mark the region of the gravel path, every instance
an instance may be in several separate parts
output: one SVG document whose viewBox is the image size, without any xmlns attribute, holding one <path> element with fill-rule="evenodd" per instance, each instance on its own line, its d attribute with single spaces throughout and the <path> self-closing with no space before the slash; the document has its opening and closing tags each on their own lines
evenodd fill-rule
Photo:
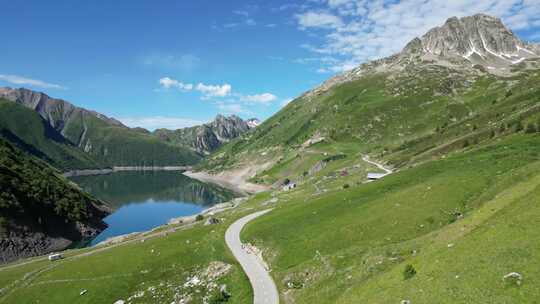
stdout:
<svg viewBox="0 0 540 304">
<path fill-rule="evenodd" d="M 227 230 L 225 235 L 225 239 L 228 246 L 248 277 L 252 286 L 254 293 L 254 304 L 275 304 L 279 303 L 279 296 L 276 285 L 265 267 L 264 261 L 261 260 L 257 255 L 247 252 L 242 245 L 240 238 L 240 233 L 244 226 L 250 221 L 271 211 L 272 209 L 262 210 L 248 215 L 234 222 Z"/>
</svg>

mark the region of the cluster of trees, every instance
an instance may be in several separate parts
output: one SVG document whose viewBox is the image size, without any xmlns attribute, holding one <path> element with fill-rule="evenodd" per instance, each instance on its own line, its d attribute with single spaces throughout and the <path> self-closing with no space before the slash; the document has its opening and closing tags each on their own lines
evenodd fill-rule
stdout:
<svg viewBox="0 0 540 304">
<path fill-rule="evenodd" d="M 9 229 L 9 223 L 15 221 L 22 216 L 26 218 L 31 217 L 39 225 L 41 221 L 41 216 L 47 214 L 59 216 L 69 221 L 85 222 L 95 216 L 95 206 L 102 203 L 92 198 L 59 175 L 59 172 L 41 161 L 23 152 L 6 141 L 0 138 L 0 233 L 5 234 Z"/>
</svg>

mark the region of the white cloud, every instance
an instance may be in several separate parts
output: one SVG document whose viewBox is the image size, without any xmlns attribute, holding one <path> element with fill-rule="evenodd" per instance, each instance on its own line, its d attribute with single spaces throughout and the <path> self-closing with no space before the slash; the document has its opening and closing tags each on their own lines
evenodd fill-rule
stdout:
<svg viewBox="0 0 540 304">
<path fill-rule="evenodd" d="M 168 89 L 172 87 L 178 88 L 180 90 L 185 91 L 189 91 L 193 89 L 193 85 L 191 84 L 186 84 L 182 82 L 180 82 L 174 79 L 168 78 L 170 77 L 164 77 L 159 80 L 160 85 L 164 88 Z"/>
<path fill-rule="evenodd" d="M 274 95 L 270 93 L 261 93 L 263 94 L 259 94 L 242 96 L 241 99 L 249 103 L 256 103 L 268 105 L 269 104 L 277 99 L 277 96 Z"/>
<path fill-rule="evenodd" d="M 203 98 L 207 99 L 213 97 L 224 97 L 230 95 L 233 87 L 229 84 L 217 85 L 208 85 L 203 83 L 199 83 L 196 85 L 188 83 L 185 83 L 169 77 L 164 77 L 159 80 L 159 84 L 165 89 L 175 88 L 185 92 L 194 90 L 198 91 L 203 94 Z"/>
<path fill-rule="evenodd" d="M 200 125 L 206 122 L 202 121 L 192 119 L 176 117 L 154 116 L 147 117 L 130 117 L 118 118 L 122 123 L 130 127 L 141 127 L 152 131 L 159 128 L 176 129 Z"/>
<path fill-rule="evenodd" d="M 202 93 L 207 97 L 224 97 L 230 95 L 232 89 L 231 85 L 227 84 L 219 85 L 208 85 L 201 83 L 200 83 L 196 86 L 196 90 L 200 91 Z"/>
<path fill-rule="evenodd" d="M 340 17 L 323 12 L 310 12 L 312 11 L 301 14 L 299 14 L 296 16 L 299 25 L 303 28 L 311 28 L 309 27 L 318 28 L 338 28 L 344 25 Z"/>
<path fill-rule="evenodd" d="M 19 76 L 15 75 L 6 75 L 0 74 L 0 80 L 13 84 L 20 85 L 25 85 L 37 87 L 41 88 L 56 89 L 66 89 L 65 87 L 57 84 L 48 83 L 41 80 L 33 79 Z"/>
<path fill-rule="evenodd" d="M 461 17 L 478 13 L 485 13 L 500 17 L 507 26 L 514 30 L 528 29 L 529 37 L 521 37 L 525 39 L 533 38 L 540 26 L 540 0 L 478 0 L 473 2 L 461 0 L 452 1 L 444 0 L 413 0 L 395 1 L 373 0 L 328 0 L 324 2 L 319 1 L 306 10 L 302 10 L 294 16 L 300 30 L 316 29 L 315 35 L 322 38 L 320 43 L 303 44 L 302 47 L 312 52 L 337 59 L 337 62 L 321 62 L 320 72 L 338 72 L 358 66 L 360 63 L 390 55 L 400 51 L 410 40 L 423 34 L 433 27 L 441 25 L 450 17 L 454 16 Z M 326 32 L 321 36 L 321 29 Z"/>
<path fill-rule="evenodd" d="M 278 100 L 277 96 L 269 92 L 257 94 L 244 94 L 237 92 L 233 92 L 232 86 L 226 83 L 221 85 L 213 85 L 205 84 L 201 82 L 196 85 L 189 83 L 185 83 L 169 77 L 162 77 L 159 81 L 161 88 L 166 89 L 177 89 L 182 92 L 195 91 L 202 94 L 201 99 L 210 101 L 222 112 L 228 114 L 254 114 L 249 108 L 262 105 L 267 106 Z"/>
</svg>

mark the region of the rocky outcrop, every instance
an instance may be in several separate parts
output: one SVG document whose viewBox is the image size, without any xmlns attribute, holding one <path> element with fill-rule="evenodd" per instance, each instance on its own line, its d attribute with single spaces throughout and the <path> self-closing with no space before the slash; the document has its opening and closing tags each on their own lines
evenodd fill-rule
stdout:
<svg viewBox="0 0 540 304">
<path fill-rule="evenodd" d="M 52 214 L 48 216 L 44 214 L 37 222 L 32 216 L 26 216 L 22 217 L 16 216 L 10 217 L 9 232 L 0 237 L 0 264 L 7 263 L 23 258 L 46 254 L 52 252 L 64 250 L 75 243 L 89 241 L 95 237 L 108 226 L 100 219 L 107 215 L 110 210 L 103 206 L 92 205 L 90 208 L 94 210 L 96 218 L 86 222 L 69 221 L 62 217 Z"/>
<path fill-rule="evenodd" d="M 223 144 L 245 133 L 257 125 L 255 125 L 258 120 L 254 119 L 247 121 L 242 120 L 239 116 L 233 115 L 226 117 L 222 115 L 217 115 L 215 119 L 211 122 L 203 125 L 187 128 L 175 130 L 159 129 L 153 133 L 163 140 L 177 145 L 187 147 L 202 154 L 208 154 L 220 147 Z"/>
<path fill-rule="evenodd" d="M 465 17 L 459 19 L 455 17 L 448 19 L 444 25 L 430 30 L 420 39 L 423 53 L 446 57 L 461 56 L 472 63 L 496 67 L 502 67 L 518 63 L 526 59 L 539 56 L 534 49 L 523 42 L 497 18 L 483 14 L 478 14 L 473 16 Z"/>
</svg>

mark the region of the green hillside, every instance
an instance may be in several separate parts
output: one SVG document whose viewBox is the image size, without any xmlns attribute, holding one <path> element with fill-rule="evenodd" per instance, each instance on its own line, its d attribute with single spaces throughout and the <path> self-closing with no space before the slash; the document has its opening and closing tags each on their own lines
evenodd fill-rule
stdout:
<svg viewBox="0 0 540 304">
<path fill-rule="evenodd" d="M 536 227 L 540 200 L 540 137 L 536 134 L 511 136 L 507 139 L 396 173 L 376 182 L 333 191 L 305 200 L 313 193 L 307 186 L 287 195 L 284 201 L 270 215 L 250 223 L 243 235 L 244 239 L 266 249 L 266 258 L 274 268 L 272 274 L 282 292 L 296 303 L 355 303 L 359 301 L 370 303 L 398 303 L 406 298 L 415 303 L 529 303 L 540 296 L 537 289 L 539 248 L 533 245 L 539 238 Z M 525 278 L 520 286 L 502 280 L 503 276 L 511 272 L 518 272 Z M 404 279 L 404 268 L 410 263 L 417 273 L 411 279 Z"/>
<path fill-rule="evenodd" d="M 33 158 L 0 138 L 0 250 L 0 262 L 6 262 L 16 258 L 45 253 L 52 250 L 65 248 L 72 241 L 78 241 L 104 229 L 106 225 L 102 220 L 108 213 L 108 208 L 100 201 L 96 200 L 62 177 L 58 171 L 41 161 Z"/>
<path fill-rule="evenodd" d="M 95 160 L 65 139 L 34 111 L 4 99 L 0 99 L 0 136 L 9 141 L 15 144 L 22 149 L 48 162 L 54 166 L 61 169 L 73 168 L 77 169 L 98 168 L 102 166 L 100 162 Z"/>
<path fill-rule="evenodd" d="M 324 138 L 324 142 L 335 145 L 352 143 L 358 152 L 367 152 L 387 161 L 394 166 L 400 166 L 425 160 L 496 136 L 510 133 L 518 127 L 525 126 L 530 122 L 537 123 L 531 117 L 540 111 L 539 101 L 540 95 L 540 76 L 537 70 L 524 70 L 512 77 L 503 77 L 488 74 L 478 70 L 458 70 L 434 65 L 412 64 L 399 73 L 371 73 L 357 80 L 338 85 L 320 95 L 299 97 L 253 131 L 223 147 L 200 165 L 201 169 L 221 171 L 236 167 L 271 162 L 285 169 L 284 162 L 298 163 L 294 158 L 306 151 L 301 145 L 311 138 Z"/>
<path fill-rule="evenodd" d="M 154 286 L 167 302 L 175 292 L 168 282 L 181 285 L 198 269 L 203 269 L 216 260 L 233 264 L 234 270 L 221 279 L 231 290 L 230 303 L 251 303 L 249 284 L 224 247 L 223 234 L 232 221 L 254 211 L 274 207 L 273 213 L 249 223 L 241 237 L 263 249 L 284 303 L 396 303 L 406 299 L 416 303 L 531 303 L 540 296 L 537 289 L 539 249 L 535 244 L 540 237 L 535 227 L 540 216 L 539 202 L 540 170 L 540 136 L 521 132 L 448 154 L 444 159 L 430 161 L 416 167 L 402 170 L 379 181 L 365 184 L 365 172 L 374 170 L 357 158 L 335 160 L 323 175 L 330 176 L 355 162 L 358 172 L 351 170 L 349 176 L 339 176 L 319 185 L 327 190 L 319 193 L 312 184 L 305 184 L 290 192 L 263 193 L 255 196 L 235 210 L 222 215 L 224 223 L 214 226 L 198 225 L 146 241 L 131 243 L 105 250 L 88 249 L 68 253 L 74 259 L 67 259 L 48 271 L 49 264 L 37 260 L 28 265 L 0 270 L 4 281 L 4 302 L 47 300 L 51 303 L 62 303 L 64 297 L 89 303 L 98 301 L 109 302 L 127 298 L 143 288 Z M 502 279 L 509 272 L 518 272 L 523 278 L 520 284 Z M 414 275 L 406 279 L 404 272 L 409 263 L 415 269 Z M 153 293 L 143 295 L 132 303 L 145 303 Z M 88 288 L 88 294 L 82 298 L 77 292 Z M 24 277 L 27 273 L 39 269 L 41 273 Z M 144 275 L 133 275 L 142 271 L 150 271 Z"/>
<path fill-rule="evenodd" d="M 164 142 L 152 134 L 147 134 L 124 127 L 110 124 L 94 115 L 86 115 L 82 114 L 71 118 L 64 128 L 64 136 L 69 140 L 80 144 L 82 149 L 86 151 L 92 158 L 109 166 L 152 166 L 185 165 L 193 164 L 200 160 L 201 156 L 187 148 L 174 146 Z M 80 141 L 85 129 L 84 141 Z"/>
</svg>

